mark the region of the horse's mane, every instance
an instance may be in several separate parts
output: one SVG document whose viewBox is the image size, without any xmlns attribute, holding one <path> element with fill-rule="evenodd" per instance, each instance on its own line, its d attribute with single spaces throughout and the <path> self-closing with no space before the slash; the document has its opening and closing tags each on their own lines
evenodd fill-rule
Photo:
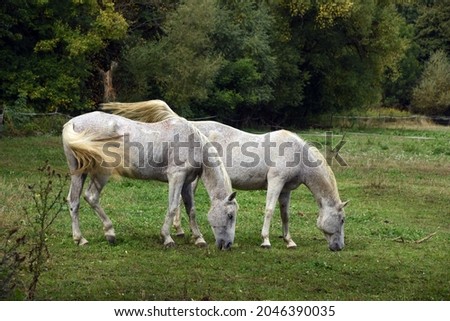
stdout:
<svg viewBox="0 0 450 321">
<path fill-rule="evenodd" d="M 105 103 L 101 105 L 101 109 L 112 113 L 118 115 L 131 119 L 143 122 L 149 123 L 153 123 L 180 116 L 173 111 L 164 101 L 160 100 L 150 100 L 148 101 L 139 102 L 133 103 L 121 103 L 117 102 L 109 103 Z"/>
</svg>

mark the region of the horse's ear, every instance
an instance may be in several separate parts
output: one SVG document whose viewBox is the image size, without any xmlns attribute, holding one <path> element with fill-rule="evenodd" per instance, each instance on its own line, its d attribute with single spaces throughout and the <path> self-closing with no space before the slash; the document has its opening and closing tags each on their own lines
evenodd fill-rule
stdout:
<svg viewBox="0 0 450 321">
<path fill-rule="evenodd" d="M 228 197 L 228 201 L 231 201 L 235 199 L 237 192 L 236 191 L 234 192 Z"/>
<path fill-rule="evenodd" d="M 348 201 L 342 202 L 340 206 L 340 209 L 342 209 L 347 206 L 348 202 L 349 204 L 349 199 Z"/>
</svg>

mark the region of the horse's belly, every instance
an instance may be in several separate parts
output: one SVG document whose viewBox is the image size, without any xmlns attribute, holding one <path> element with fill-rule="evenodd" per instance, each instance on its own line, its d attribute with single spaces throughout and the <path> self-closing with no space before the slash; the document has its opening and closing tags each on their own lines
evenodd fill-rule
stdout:
<svg viewBox="0 0 450 321">
<path fill-rule="evenodd" d="M 147 168 L 138 168 L 134 167 L 123 173 L 123 176 L 140 179 L 149 180 L 154 180 L 163 182 L 167 182 L 168 178 L 166 168 L 148 170 Z"/>
<path fill-rule="evenodd" d="M 233 188 L 244 190 L 259 190 L 266 189 L 267 187 L 267 183 L 265 174 L 264 176 L 255 175 L 251 173 L 242 173 L 242 174 L 235 176 L 230 176 Z"/>
<path fill-rule="evenodd" d="M 244 183 L 242 184 L 236 183 L 238 184 L 232 184 L 232 187 L 235 189 L 248 191 L 255 190 L 265 190 L 267 189 L 267 185 L 266 183 L 262 184 L 257 184 L 259 185 L 253 184 L 248 184 Z"/>
</svg>

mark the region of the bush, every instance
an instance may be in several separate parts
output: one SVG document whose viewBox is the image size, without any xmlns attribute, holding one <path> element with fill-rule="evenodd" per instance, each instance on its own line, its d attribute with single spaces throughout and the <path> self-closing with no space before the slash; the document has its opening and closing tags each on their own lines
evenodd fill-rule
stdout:
<svg viewBox="0 0 450 321">
<path fill-rule="evenodd" d="M 41 115 L 34 115 L 32 112 L 28 115 L 15 115 L 10 111 L 6 111 L 4 118 L 5 118 L 3 128 L 0 134 L 11 136 L 20 136 L 43 135 L 60 135 L 63 125 L 68 121 L 69 117 L 61 114 Z"/>
<path fill-rule="evenodd" d="M 417 87 L 413 90 L 412 111 L 423 114 L 430 115 L 436 115 L 450 113 L 450 62 L 445 52 L 441 50 L 439 50 L 432 54 L 426 65 L 420 81 Z"/>
<path fill-rule="evenodd" d="M 68 120 L 69 116 L 57 113 L 36 113 L 30 106 L 26 93 L 22 92 L 13 104 L 9 105 L 3 107 L 3 111 L 1 113 L 3 122 L 0 121 L 0 135 L 3 134 L 13 136 L 40 135 L 48 134 L 53 135 L 59 135 L 63 126 Z"/>
</svg>

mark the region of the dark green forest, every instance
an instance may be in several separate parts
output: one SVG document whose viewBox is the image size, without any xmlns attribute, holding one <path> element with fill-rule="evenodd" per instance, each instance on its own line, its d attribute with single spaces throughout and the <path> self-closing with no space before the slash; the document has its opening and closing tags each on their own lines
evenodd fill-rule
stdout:
<svg viewBox="0 0 450 321">
<path fill-rule="evenodd" d="M 256 1 L 222 0 L 1 0 L 0 9 L 0 112 L 11 117 L 27 112 L 77 114 L 97 109 L 99 104 L 106 101 L 135 101 L 162 98 L 178 113 L 189 118 L 213 117 L 217 120 L 240 126 L 259 124 L 303 127 L 313 117 L 326 113 L 338 113 L 381 106 L 387 106 L 427 115 L 449 115 L 450 108 L 450 0 L 387 1 L 389 0 L 263 0 Z"/>
</svg>

